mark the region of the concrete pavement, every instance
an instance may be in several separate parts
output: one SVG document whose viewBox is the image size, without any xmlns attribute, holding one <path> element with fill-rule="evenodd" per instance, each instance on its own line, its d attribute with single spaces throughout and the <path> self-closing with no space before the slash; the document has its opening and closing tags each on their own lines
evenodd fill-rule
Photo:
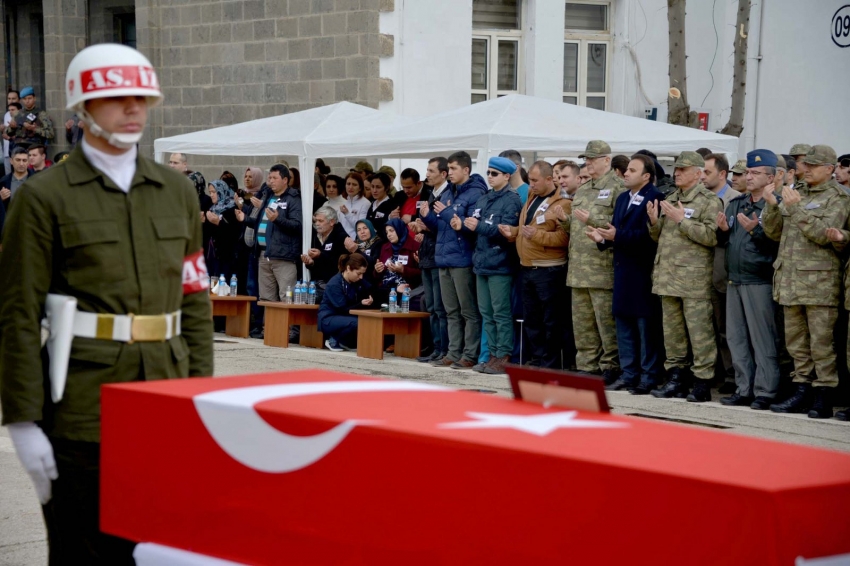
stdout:
<svg viewBox="0 0 850 566">
<path fill-rule="evenodd" d="M 221 376 L 315 368 L 422 381 L 464 389 L 483 390 L 500 395 L 511 396 L 507 377 L 481 375 L 468 370 L 462 371 L 438 368 L 389 355 L 382 361 L 362 359 L 349 352 L 337 353 L 298 347 L 283 349 L 265 347 L 260 340 L 235 339 L 217 333 L 215 351 L 216 376 Z M 815 421 L 803 415 L 782 415 L 736 407 L 725 407 L 716 402 L 695 404 L 680 400 L 660 400 L 650 397 L 636 397 L 627 393 L 615 392 L 607 395 L 614 412 L 668 420 L 692 426 L 707 426 L 733 434 L 741 434 L 843 451 L 850 451 L 850 424 L 833 420 Z M 31 482 L 18 461 L 5 428 L 0 428 L 0 565 L 28 566 L 47 564 L 45 534 L 40 509 Z M 721 397 L 714 391 L 714 400 Z"/>
</svg>

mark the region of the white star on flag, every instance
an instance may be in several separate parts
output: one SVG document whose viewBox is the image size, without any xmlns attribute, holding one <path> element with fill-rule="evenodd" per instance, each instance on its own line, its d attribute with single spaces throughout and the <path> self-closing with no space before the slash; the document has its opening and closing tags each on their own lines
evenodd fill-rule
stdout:
<svg viewBox="0 0 850 566">
<path fill-rule="evenodd" d="M 625 422 L 590 420 L 576 418 L 578 414 L 576 410 L 565 412 L 547 413 L 535 415 L 517 415 L 467 412 L 466 416 L 477 420 L 440 424 L 438 428 L 467 429 L 500 428 L 510 428 L 544 437 L 558 428 L 624 428 L 630 426 Z"/>
</svg>

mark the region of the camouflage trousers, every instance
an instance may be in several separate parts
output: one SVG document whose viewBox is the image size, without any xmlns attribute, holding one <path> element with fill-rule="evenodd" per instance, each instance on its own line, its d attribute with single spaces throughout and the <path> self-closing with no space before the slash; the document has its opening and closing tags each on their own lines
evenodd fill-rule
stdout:
<svg viewBox="0 0 850 566">
<path fill-rule="evenodd" d="M 612 311 L 613 291 L 606 289 L 584 288 L 572 288 L 572 318 L 576 349 L 576 366 L 578 370 L 594 373 L 604 370 L 619 369 L 619 356 L 616 332 L 616 326 Z"/>
<path fill-rule="evenodd" d="M 785 338 L 788 351 L 794 361 L 794 373 L 793 382 L 798 383 L 812 383 L 816 386 L 837 387 L 838 381 L 833 335 L 838 315 L 838 308 L 829 306 L 793 305 L 783 307 L 785 318 Z"/>
<path fill-rule="evenodd" d="M 714 378 L 714 368 L 717 352 L 713 322 L 713 307 L 710 299 L 700 299 L 662 296 L 663 331 L 666 353 L 665 369 L 680 368 L 687 369 L 689 365 L 689 347 L 692 354 L 691 372 L 696 378 L 708 380 Z"/>
</svg>

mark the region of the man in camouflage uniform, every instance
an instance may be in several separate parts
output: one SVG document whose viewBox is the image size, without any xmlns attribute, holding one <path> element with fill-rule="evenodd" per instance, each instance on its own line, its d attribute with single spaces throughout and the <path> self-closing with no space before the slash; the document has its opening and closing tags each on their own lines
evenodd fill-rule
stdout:
<svg viewBox="0 0 850 566">
<path fill-rule="evenodd" d="M 772 405 L 770 410 L 781 413 L 808 413 L 809 418 L 829 418 L 833 416 L 832 393 L 838 382 L 833 335 L 838 314 L 841 262 L 828 237 L 828 229 L 844 227 L 850 208 L 850 198 L 832 178 L 837 158 L 835 151 L 827 145 L 814 145 L 802 161 L 805 165 L 805 191 L 783 188 L 781 202 L 770 190 L 765 193 L 767 204 L 763 218 L 764 234 L 781 243 L 775 267 L 773 292 L 775 300 L 784 307 L 786 346 L 794 362 L 794 392 L 785 402 Z"/>
<path fill-rule="evenodd" d="M 699 182 L 704 164 L 703 158 L 695 152 L 685 151 L 676 159 L 674 175 L 678 189 L 657 206 L 650 202 L 647 206 L 650 223 L 650 236 L 659 243 L 653 275 L 653 293 L 661 295 L 664 339 L 667 356 L 665 366 L 670 376 L 670 382 L 651 392 L 654 397 L 685 397 L 692 402 L 702 402 L 711 400 L 709 381 L 714 377 L 716 346 L 712 320 L 713 312 L 711 301 L 712 277 L 718 213 L 722 210 L 721 200 Z M 688 347 L 692 351 L 692 373 L 697 378 L 692 391 L 688 395 Z"/>
<path fill-rule="evenodd" d="M 23 107 L 10 121 L 5 133 L 10 137 L 15 147 L 22 147 L 27 149 L 32 145 L 42 145 L 46 147 L 54 137 L 54 130 L 52 122 L 46 111 L 38 108 L 33 87 L 25 87 L 21 92 L 20 96 Z"/>
<path fill-rule="evenodd" d="M 584 235 L 587 227 L 609 229 L 617 197 L 626 190 L 622 181 L 611 167 L 611 148 L 605 141 L 594 140 L 589 142 L 583 155 L 591 180 L 580 186 L 574 196 L 572 206 L 572 214 L 563 221 L 562 226 L 570 235 L 567 285 L 572 288 L 572 318 L 576 347 L 576 366 L 579 371 L 594 373 L 602 372 L 606 385 L 610 385 L 616 381 L 619 371 L 619 363 L 615 321 L 612 312 L 614 274 L 612 248 L 599 252 L 595 243 Z"/>
<path fill-rule="evenodd" d="M 741 159 L 736 162 L 734 166 L 730 169 L 731 175 L 731 180 L 730 184 L 738 193 L 742 194 L 746 192 L 746 159 Z"/>
<path fill-rule="evenodd" d="M 795 173 L 796 179 L 793 186 L 796 190 L 800 191 L 801 187 L 805 187 L 805 173 L 806 165 L 803 161 L 812 147 L 810 144 L 794 144 L 789 151 L 788 155 L 790 155 L 795 159 L 797 166 Z"/>
</svg>

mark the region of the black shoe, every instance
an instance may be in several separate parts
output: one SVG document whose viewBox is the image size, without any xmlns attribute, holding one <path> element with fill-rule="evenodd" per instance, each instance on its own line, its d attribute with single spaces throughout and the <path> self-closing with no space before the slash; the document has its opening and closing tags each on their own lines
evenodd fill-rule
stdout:
<svg viewBox="0 0 850 566">
<path fill-rule="evenodd" d="M 633 395 L 648 395 L 656 387 L 655 383 L 642 382 L 638 384 L 638 385 L 631 389 L 629 389 L 629 393 Z"/>
<path fill-rule="evenodd" d="M 774 399 L 762 396 L 758 396 L 750 405 L 751 409 L 758 410 L 768 410 L 773 403 Z"/>
<path fill-rule="evenodd" d="M 264 339 L 264 329 L 260 328 L 256 328 L 252 330 L 251 330 L 249 334 L 250 338 L 259 339 Z"/>
<path fill-rule="evenodd" d="M 428 355 L 418 356 L 416 361 L 424 363 L 429 363 L 442 358 L 446 354 L 436 351 L 434 351 Z"/>
<path fill-rule="evenodd" d="M 791 396 L 783 402 L 774 404 L 770 406 L 770 411 L 778 413 L 807 413 L 811 406 L 811 386 L 808 382 L 802 384 L 798 384 Z"/>
<path fill-rule="evenodd" d="M 725 397 L 720 399 L 720 403 L 726 406 L 746 406 L 751 405 L 754 401 L 753 397 L 742 396 L 734 392 L 730 397 Z"/>
<path fill-rule="evenodd" d="M 619 378 L 611 384 L 606 386 L 605 389 L 607 391 L 616 391 L 631 390 L 635 388 L 635 385 L 631 382 L 629 382 L 621 378 Z"/>
<path fill-rule="evenodd" d="M 850 421 L 850 408 L 844 410 L 836 412 L 834 416 L 834 418 L 840 421 Z"/>
<path fill-rule="evenodd" d="M 652 396 L 658 398 L 670 398 L 674 397 L 681 398 L 686 397 L 688 393 L 688 389 L 685 384 L 676 379 L 672 379 L 663 386 L 650 392 Z"/>
<path fill-rule="evenodd" d="M 692 391 L 687 397 L 687 402 L 704 402 L 711 401 L 711 390 L 709 381 L 707 380 L 698 379 L 695 383 Z"/>
<path fill-rule="evenodd" d="M 601 371 L 605 386 L 613 385 L 618 379 L 620 374 L 620 370 L 616 369 L 606 369 L 606 370 Z"/>
<path fill-rule="evenodd" d="M 727 395 L 735 394 L 737 390 L 737 385 L 733 382 L 725 381 L 718 387 L 718 393 L 722 394 Z"/>
<path fill-rule="evenodd" d="M 814 402 L 811 409 L 808 413 L 808 418 L 820 419 L 833 418 L 833 411 L 832 398 L 833 388 L 829 387 L 816 387 L 814 390 Z"/>
</svg>

